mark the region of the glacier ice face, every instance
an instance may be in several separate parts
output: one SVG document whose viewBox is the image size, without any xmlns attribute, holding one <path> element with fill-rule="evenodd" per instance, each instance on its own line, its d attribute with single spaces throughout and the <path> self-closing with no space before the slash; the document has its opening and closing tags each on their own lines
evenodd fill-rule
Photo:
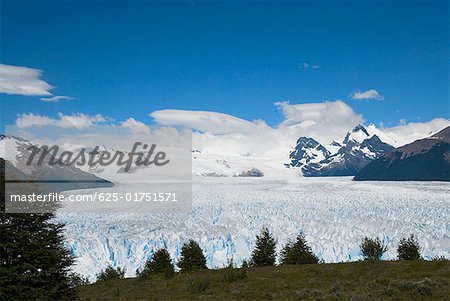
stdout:
<svg viewBox="0 0 450 301">
<path fill-rule="evenodd" d="M 176 262 L 179 256 L 182 244 L 191 238 L 199 242 L 207 258 L 207 263 L 210 268 L 224 267 L 231 258 L 238 264 L 249 257 L 253 248 L 255 236 L 263 226 L 268 226 L 278 239 L 278 248 L 300 232 L 304 232 L 309 243 L 315 253 L 327 262 L 360 260 L 359 245 L 364 236 L 378 236 L 389 246 L 384 259 L 396 258 L 396 246 L 399 239 L 413 233 L 417 235 L 425 258 L 436 256 L 450 257 L 450 201 L 448 197 L 450 190 L 448 183 L 428 182 L 354 182 L 349 178 L 300 178 L 289 180 L 269 180 L 262 178 L 195 178 L 192 213 L 155 214 L 91 212 L 87 213 L 64 211 L 64 207 L 57 215 L 55 220 L 66 223 L 65 232 L 67 246 L 78 259 L 74 270 L 95 280 L 95 274 L 108 265 L 126 267 L 126 276 L 133 276 L 136 269 L 142 267 L 155 250 L 163 246 L 167 248 Z"/>
</svg>

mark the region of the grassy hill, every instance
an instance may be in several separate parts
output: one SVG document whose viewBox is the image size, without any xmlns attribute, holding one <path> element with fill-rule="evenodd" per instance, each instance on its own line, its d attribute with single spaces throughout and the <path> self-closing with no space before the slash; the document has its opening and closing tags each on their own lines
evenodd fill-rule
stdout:
<svg viewBox="0 0 450 301">
<path fill-rule="evenodd" d="M 362 262 L 293 266 L 251 268 L 241 274 L 238 270 L 212 270 L 196 272 L 188 274 L 176 274 L 173 278 L 155 277 L 144 280 L 133 278 L 118 280 L 113 280 L 79 287 L 78 292 L 81 300 L 450 300 L 450 261 L 429 261 L 395 262 L 381 261 L 379 262 Z"/>
</svg>

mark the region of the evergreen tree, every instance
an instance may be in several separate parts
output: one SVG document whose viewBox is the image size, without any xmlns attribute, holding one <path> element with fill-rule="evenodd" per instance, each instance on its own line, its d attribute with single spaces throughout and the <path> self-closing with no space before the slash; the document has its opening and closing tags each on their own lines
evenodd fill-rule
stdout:
<svg viewBox="0 0 450 301">
<path fill-rule="evenodd" d="M 183 245 L 181 250 L 180 259 L 178 263 L 178 267 L 180 268 L 181 272 L 196 270 L 201 269 L 207 269 L 206 264 L 206 259 L 198 243 L 191 239 L 191 240 Z"/>
<path fill-rule="evenodd" d="M 169 253 L 166 248 L 162 248 L 155 252 L 150 260 L 147 260 L 146 264 L 139 276 L 142 277 L 146 277 L 153 274 L 164 274 L 168 275 L 174 273 L 174 267 Z"/>
<path fill-rule="evenodd" d="M 412 233 L 408 239 L 402 238 L 399 243 L 399 245 L 397 249 L 398 257 L 399 260 L 419 260 L 421 259 L 420 246 L 418 242 L 415 238 L 413 234 Z"/>
<path fill-rule="evenodd" d="M 247 269 L 246 268 L 252 267 L 250 266 L 252 265 L 250 261 L 250 260 L 245 259 L 242 261 L 241 268 Z"/>
<path fill-rule="evenodd" d="M 282 264 L 316 264 L 319 260 L 317 256 L 313 253 L 311 249 L 307 244 L 307 242 L 303 234 L 297 235 L 296 242 L 288 242 L 283 248 L 281 252 L 281 260 L 280 260 Z"/>
<path fill-rule="evenodd" d="M 365 260 L 379 260 L 382 256 L 387 250 L 386 246 L 382 244 L 381 240 L 378 237 L 374 239 L 368 238 L 370 237 L 365 237 L 362 242 L 360 246 L 360 250 Z"/>
<path fill-rule="evenodd" d="M 267 228 L 263 228 L 260 234 L 256 236 L 256 244 L 255 248 L 252 253 L 251 261 L 254 266 L 271 266 L 275 264 L 276 256 L 276 241 Z"/>
<path fill-rule="evenodd" d="M 70 267 L 73 263 L 73 259 L 68 250 L 64 248 L 62 232 L 63 225 L 52 223 L 51 219 L 55 216 L 51 213 L 36 214 L 28 213 L 13 214 L 5 212 L 4 160 L 0 158 L 0 235 L 0 295 L 2 300 L 72 300 L 76 299 L 75 293 L 70 276 Z"/>
</svg>

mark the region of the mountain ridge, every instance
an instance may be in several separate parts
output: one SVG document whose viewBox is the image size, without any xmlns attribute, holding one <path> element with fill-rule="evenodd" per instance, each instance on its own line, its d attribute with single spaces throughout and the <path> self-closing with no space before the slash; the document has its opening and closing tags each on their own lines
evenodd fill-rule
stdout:
<svg viewBox="0 0 450 301">
<path fill-rule="evenodd" d="M 427 138 L 417 140 L 411 143 L 395 149 L 385 154 L 367 165 L 355 176 L 354 180 L 359 181 L 375 180 L 398 181 L 450 181 L 450 127 L 448 127 Z"/>
</svg>

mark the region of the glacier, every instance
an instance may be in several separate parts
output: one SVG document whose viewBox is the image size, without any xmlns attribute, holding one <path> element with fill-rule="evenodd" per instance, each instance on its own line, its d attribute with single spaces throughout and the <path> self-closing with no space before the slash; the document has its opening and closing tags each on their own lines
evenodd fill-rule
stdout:
<svg viewBox="0 0 450 301">
<path fill-rule="evenodd" d="M 75 272 L 94 280 L 98 272 L 109 265 L 126 268 L 126 277 L 134 276 L 137 269 L 142 268 L 146 260 L 160 247 L 167 247 L 176 264 L 183 243 L 192 238 L 199 242 L 207 258 L 208 268 L 219 268 L 225 266 L 232 259 L 237 264 L 250 257 L 255 238 L 263 226 L 268 226 L 278 240 L 278 250 L 290 239 L 303 232 L 313 251 L 326 262 L 354 261 L 362 258 L 359 252 L 359 244 L 364 236 L 379 236 L 388 247 L 383 259 L 395 259 L 398 239 L 413 233 L 417 236 L 425 259 L 440 256 L 450 257 L 450 184 L 438 182 L 353 182 L 350 177 L 328 178 L 303 178 L 299 177 L 286 179 L 246 178 L 218 178 L 194 177 L 193 188 L 193 205 L 191 213 L 157 213 L 151 214 L 95 211 L 75 212 L 62 208 L 56 214 L 55 221 L 65 223 L 65 243 L 76 259 Z"/>
</svg>

